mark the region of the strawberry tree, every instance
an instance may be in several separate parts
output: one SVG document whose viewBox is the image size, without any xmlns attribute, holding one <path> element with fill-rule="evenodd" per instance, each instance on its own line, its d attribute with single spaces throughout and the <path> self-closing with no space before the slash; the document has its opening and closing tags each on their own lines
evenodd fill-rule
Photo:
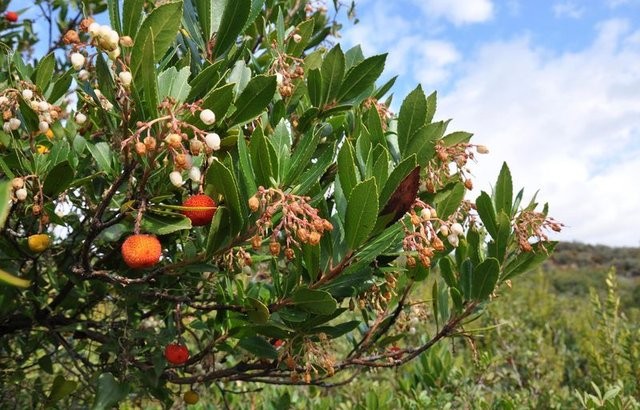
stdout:
<svg viewBox="0 0 640 410">
<path fill-rule="evenodd" d="M 364 56 L 358 46 L 345 51 L 334 41 L 338 26 L 323 3 L 286 0 L 191 0 L 150 3 L 134 0 L 108 1 L 109 24 L 96 21 L 86 8 L 81 19 L 70 20 L 53 51 L 33 63 L 16 49 L 0 56 L 1 76 L 0 230 L 0 328 L 1 398 L 26 405 L 87 402 L 104 409 L 124 400 L 147 404 L 149 400 L 195 402 L 215 384 L 235 381 L 326 386 L 348 382 L 372 368 L 401 366 L 447 338 L 473 336 L 464 328 L 511 280 L 545 260 L 554 247 L 545 232 L 562 228 L 535 201 L 523 202 L 523 191 L 514 194 L 509 168 L 504 164 L 491 193 L 470 194 L 473 186 L 468 165 L 488 148 L 470 142 L 470 132 L 447 132 L 448 121 L 435 120 L 436 93 L 427 95 L 419 85 L 403 100 L 397 114 L 390 110 L 393 80 L 380 83 L 387 55 Z M 429 332 L 413 336 L 410 323 L 429 322 Z"/>
</svg>

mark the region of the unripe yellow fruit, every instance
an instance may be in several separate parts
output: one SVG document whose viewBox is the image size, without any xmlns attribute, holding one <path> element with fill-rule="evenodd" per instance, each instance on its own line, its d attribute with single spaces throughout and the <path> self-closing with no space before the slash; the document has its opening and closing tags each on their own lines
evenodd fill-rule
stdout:
<svg viewBox="0 0 640 410">
<path fill-rule="evenodd" d="M 195 404 L 199 401 L 199 397 L 198 393 L 192 390 L 188 390 L 190 391 L 185 392 L 183 398 L 186 404 Z"/>
<path fill-rule="evenodd" d="M 49 247 L 50 243 L 50 237 L 46 234 L 37 234 L 31 235 L 28 239 L 28 245 L 29 249 L 33 252 L 40 253 L 44 251 Z"/>
</svg>

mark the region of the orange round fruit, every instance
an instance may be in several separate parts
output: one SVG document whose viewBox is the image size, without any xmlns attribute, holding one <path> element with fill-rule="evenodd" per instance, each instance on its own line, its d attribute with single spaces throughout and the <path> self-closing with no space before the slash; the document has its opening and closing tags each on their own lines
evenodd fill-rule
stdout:
<svg viewBox="0 0 640 410">
<path fill-rule="evenodd" d="M 183 398 L 186 404 L 195 404 L 199 401 L 199 397 L 198 393 L 192 390 L 188 390 L 190 391 L 185 392 Z"/>
<path fill-rule="evenodd" d="M 18 19 L 18 15 L 16 12 L 12 11 L 7 11 L 5 14 L 5 19 L 8 21 L 12 22 L 16 22 Z"/>
<path fill-rule="evenodd" d="M 185 363 L 189 358 L 189 353 L 188 348 L 184 345 L 177 343 L 172 343 L 165 347 L 164 355 L 167 361 L 172 364 L 176 365 L 180 365 Z"/>
<path fill-rule="evenodd" d="M 135 234 L 128 237 L 123 243 L 121 248 L 122 256 L 125 262 L 129 267 L 134 269 L 150 267 L 155 265 L 160 259 L 162 248 L 160 243 L 156 236 L 145 234 Z"/>
<path fill-rule="evenodd" d="M 217 208 L 216 203 L 209 195 L 200 194 L 189 197 L 182 206 L 186 208 L 195 208 L 193 209 L 186 209 L 182 210 L 183 215 L 184 215 L 191 220 L 193 226 L 201 226 L 209 224 L 215 214 Z"/>
<path fill-rule="evenodd" d="M 50 237 L 46 234 L 36 234 L 29 236 L 27 241 L 29 249 L 33 252 L 40 253 L 44 251 L 49 247 L 50 243 Z"/>
</svg>

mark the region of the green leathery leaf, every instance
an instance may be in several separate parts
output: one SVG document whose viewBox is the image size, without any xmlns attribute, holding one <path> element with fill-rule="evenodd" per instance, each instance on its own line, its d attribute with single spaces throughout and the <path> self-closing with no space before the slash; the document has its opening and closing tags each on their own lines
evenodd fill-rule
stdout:
<svg viewBox="0 0 640 410">
<path fill-rule="evenodd" d="M 305 288 L 299 288 L 293 293 L 292 300 L 294 305 L 310 313 L 322 315 L 331 315 L 338 307 L 336 300 L 332 297 L 330 293 L 322 290 L 316 290 Z"/>
<path fill-rule="evenodd" d="M 124 0 L 123 7 L 123 16 L 122 27 L 123 25 L 122 35 L 130 36 L 134 39 L 143 16 L 143 9 L 145 0 Z"/>
<path fill-rule="evenodd" d="M 456 211 L 464 198 L 465 192 L 465 188 L 464 184 L 460 183 L 456 183 L 449 193 L 444 196 L 436 201 L 436 208 L 438 216 L 442 219 L 446 219 Z"/>
<path fill-rule="evenodd" d="M 322 81 L 322 103 L 325 104 L 333 102 L 337 97 L 343 81 L 345 66 L 345 58 L 339 43 L 329 51 L 325 57 L 320 70 Z"/>
<path fill-rule="evenodd" d="M 470 259 L 465 259 L 459 267 L 460 271 L 460 283 L 459 287 L 466 300 L 469 300 L 473 298 L 473 273 L 474 275 L 473 265 Z"/>
<path fill-rule="evenodd" d="M 235 0 L 226 2 L 224 10 L 216 36 L 216 41 L 214 50 L 215 54 L 219 56 L 225 53 L 236 41 L 238 36 L 242 31 L 249 17 L 252 5 L 250 0 Z"/>
<path fill-rule="evenodd" d="M 277 179 L 278 161 L 277 154 L 272 144 L 263 134 L 262 130 L 259 126 L 254 132 L 250 141 L 250 151 L 257 184 L 266 187 L 271 186 L 271 178 Z"/>
<path fill-rule="evenodd" d="M 343 144 L 338 154 L 337 161 L 338 171 L 338 175 L 344 195 L 348 198 L 352 190 L 360 181 L 359 173 L 356 166 L 353 147 L 348 139 Z"/>
<path fill-rule="evenodd" d="M 503 164 L 496 183 L 494 194 L 495 209 L 497 213 L 504 212 L 509 216 L 511 216 L 511 212 L 513 191 L 513 186 L 511 174 L 506 162 Z"/>
<path fill-rule="evenodd" d="M 152 212 L 145 212 L 142 221 L 141 226 L 144 231 L 150 233 L 157 235 L 165 235 L 182 230 L 187 230 L 193 228 L 190 219 L 180 214 L 175 214 L 169 215 Z"/>
<path fill-rule="evenodd" d="M 270 313 L 268 307 L 259 300 L 254 298 L 249 297 L 247 299 L 251 307 L 247 312 L 249 318 L 253 323 L 260 324 L 265 324 L 269 321 Z"/>
<path fill-rule="evenodd" d="M 73 393 L 78 387 L 78 382 L 70 380 L 66 380 L 64 376 L 60 375 L 56 375 L 52 384 L 51 390 L 47 398 L 47 404 L 51 405 Z"/>
<path fill-rule="evenodd" d="M 264 111 L 275 95 L 277 83 L 275 75 L 258 75 L 250 80 L 235 102 L 236 110 L 229 118 L 229 126 L 245 123 L 253 119 Z"/>
<path fill-rule="evenodd" d="M 425 125 L 427 116 L 427 100 L 420 84 L 403 100 L 398 117 L 398 127 L 397 131 L 398 137 L 398 145 L 401 153 L 404 153 L 416 132 Z"/>
<path fill-rule="evenodd" d="M 227 246 L 232 236 L 231 233 L 231 225 L 230 212 L 226 206 L 219 206 L 210 225 L 205 254 L 207 258 L 211 258 L 217 251 Z"/>
<path fill-rule="evenodd" d="M 143 71 L 143 64 L 149 57 L 148 53 L 145 55 L 144 51 L 149 41 L 153 46 L 154 54 L 153 61 L 146 61 L 146 64 L 152 64 L 161 59 L 168 50 L 171 44 L 174 42 L 182 20 L 182 1 L 174 1 L 165 3 L 153 9 L 144 20 L 134 40 L 134 45 L 132 49 L 131 56 L 130 71 L 132 72 L 134 79 L 139 79 L 143 76 L 150 76 L 149 72 L 145 69 Z"/>
<path fill-rule="evenodd" d="M 240 201 L 239 189 L 234 176 L 230 169 L 225 166 L 220 160 L 216 159 L 211 163 L 205 179 L 207 186 L 212 187 L 214 192 L 223 196 L 225 205 L 229 208 L 232 232 L 233 236 L 241 231 L 244 225 L 243 207 Z"/>
<path fill-rule="evenodd" d="M 50 198 L 54 198 L 69 187 L 69 185 L 73 182 L 75 175 L 75 171 L 68 161 L 65 160 L 55 165 L 48 173 L 42 188 L 44 194 Z"/>
<path fill-rule="evenodd" d="M 55 57 L 53 53 L 50 53 L 42 59 L 41 59 L 37 66 L 35 73 L 35 84 L 43 93 L 47 88 L 52 78 L 55 67 Z"/>
<path fill-rule="evenodd" d="M 345 219 L 345 238 L 347 246 L 351 250 L 357 249 L 362 243 L 364 243 L 375 226 L 377 219 L 378 209 L 378 190 L 374 177 L 357 184 L 352 190 L 348 198 L 347 209 Z"/>
<path fill-rule="evenodd" d="M 278 353 L 276 349 L 269 343 L 261 337 L 257 336 L 248 336 L 240 339 L 238 346 L 257 357 L 275 360 L 278 358 Z"/>
<path fill-rule="evenodd" d="M 497 237 L 498 229 L 496 218 L 496 213 L 492 202 L 490 196 L 486 192 L 482 191 L 480 195 L 476 200 L 476 208 L 481 220 L 485 227 L 487 231 L 494 239 Z"/>
<path fill-rule="evenodd" d="M 492 293 L 498 280 L 500 268 L 500 265 L 497 259 L 493 258 L 488 258 L 474 268 L 472 279 L 472 293 L 471 295 L 473 299 L 482 301 L 488 298 Z"/>
<path fill-rule="evenodd" d="M 92 406 L 92 410 L 103 410 L 110 409 L 126 397 L 129 391 L 129 384 L 118 382 L 111 373 L 102 373 L 97 380 L 98 386 L 96 395 Z"/>
<path fill-rule="evenodd" d="M 338 94 L 338 100 L 341 101 L 349 100 L 357 97 L 374 84 L 384 69 L 387 54 L 373 56 L 368 58 L 352 67 L 347 73 Z"/>
</svg>

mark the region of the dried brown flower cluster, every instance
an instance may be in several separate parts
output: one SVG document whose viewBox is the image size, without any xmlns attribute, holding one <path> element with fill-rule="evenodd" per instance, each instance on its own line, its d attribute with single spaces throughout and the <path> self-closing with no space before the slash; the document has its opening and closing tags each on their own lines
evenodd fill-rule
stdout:
<svg viewBox="0 0 640 410">
<path fill-rule="evenodd" d="M 388 127 L 388 120 L 392 117 L 392 113 L 387 105 L 378 101 L 375 97 L 371 97 L 366 99 L 363 103 L 363 108 L 367 110 L 374 106 L 381 120 L 381 124 L 384 131 L 386 131 Z"/>
<path fill-rule="evenodd" d="M 437 217 L 436 210 L 418 199 L 411 208 L 410 215 L 410 224 L 404 224 L 404 230 L 405 236 L 403 240 L 403 248 L 407 255 L 407 266 L 411 268 L 416 266 L 416 256 L 424 267 L 429 268 L 431 265 L 431 259 L 435 252 L 445 250 L 444 244 L 437 234 L 434 223 L 441 222 Z M 415 210 L 416 208 L 421 209 L 419 216 Z"/>
<path fill-rule="evenodd" d="M 304 337 L 301 349 L 297 352 L 292 351 L 291 344 L 287 344 L 284 350 L 279 354 L 281 363 L 282 361 L 291 372 L 291 380 L 294 382 L 300 381 L 301 376 L 305 383 L 311 383 L 313 377 L 319 375 L 319 369 L 325 374 L 333 377 L 335 360 L 333 356 L 330 352 L 331 348 L 329 340 L 325 333 L 320 333 L 316 336 L 318 340 L 313 340 L 309 337 Z"/>
<path fill-rule="evenodd" d="M 435 193 L 447 183 L 448 183 L 452 172 L 450 165 L 453 165 L 460 177 L 464 182 L 465 187 L 469 190 L 473 189 L 473 182 L 471 178 L 471 172 L 466 166 L 469 160 L 475 160 L 475 153 L 481 154 L 485 154 L 489 152 L 485 146 L 465 143 L 461 143 L 450 146 L 447 146 L 440 141 L 435 147 L 436 156 L 428 164 L 426 168 L 426 176 L 424 188 L 428 193 Z"/>
<path fill-rule="evenodd" d="M 304 60 L 282 53 L 278 52 L 270 71 L 276 75 L 278 86 L 278 90 L 281 96 L 285 98 L 289 97 L 293 94 L 294 88 L 294 81 L 304 77 Z M 295 41 L 300 41 L 300 34 L 294 33 L 291 38 Z M 274 44 L 272 49 L 277 50 L 277 46 Z"/>
<path fill-rule="evenodd" d="M 324 233 L 333 230 L 332 224 L 327 220 L 320 217 L 318 210 L 309 204 L 310 198 L 283 192 L 282 190 L 274 188 L 267 189 L 260 186 L 257 193 L 249 199 L 248 204 L 252 212 L 263 211 L 256 224 L 259 232 L 251 240 L 252 245 L 255 250 L 260 249 L 263 238 L 270 237 L 269 250 L 272 255 L 277 256 L 281 253 L 281 241 L 284 240 L 284 255 L 290 261 L 296 256 L 293 247 L 300 249 L 303 244 L 318 245 Z"/>
<path fill-rule="evenodd" d="M 385 274 L 385 281 L 381 283 L 373 285 L 358 297 L 357 301 L 359 309 L 366 309 L 368 308 L 374 310 L 380 314 L 385 311 L 392 297 L 396 295 L 395 289 L 397 282 L 397 272 L 390 273 Z M 350 305 L 351 310 L 355 309 L 355 305 L 352 298 Z"/>
<path fill-rule="evenodd" d="M 530 240 L 536 243 L 550 240 L 544 231 L 549 230 L 556 232 L 560 232 L 564 225 L 543 213 L 532 210 L 524 210 L 518 214 L 514 221 L 514 230 L 517 237 L 519 247 L 522 252 L 530 252 L 534 249 Z"/>
</svg>

